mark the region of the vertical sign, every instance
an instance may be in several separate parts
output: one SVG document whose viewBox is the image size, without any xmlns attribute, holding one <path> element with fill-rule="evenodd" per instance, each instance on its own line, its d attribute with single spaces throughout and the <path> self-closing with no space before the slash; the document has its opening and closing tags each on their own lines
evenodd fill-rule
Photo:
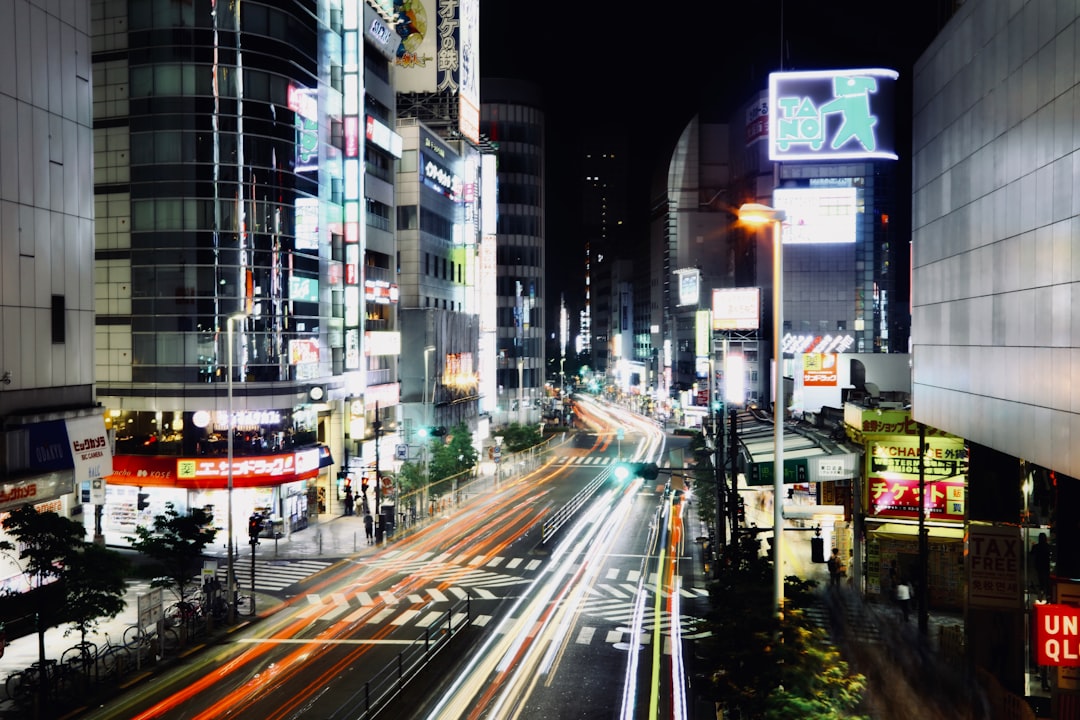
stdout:
<svg viewBox="0 0 1080 720">
<path fill-rule="evenodd" d="M 1023 564 L 1020 528 L 1013 526 L 997 526 L 973 522 L 969 524 L 967 546 L 968 568 L 968 602 L 970 607 L 995 608 L 1020 608 L 1023 604 L 1023 591 L 1022 572 Z"/>
</svg>

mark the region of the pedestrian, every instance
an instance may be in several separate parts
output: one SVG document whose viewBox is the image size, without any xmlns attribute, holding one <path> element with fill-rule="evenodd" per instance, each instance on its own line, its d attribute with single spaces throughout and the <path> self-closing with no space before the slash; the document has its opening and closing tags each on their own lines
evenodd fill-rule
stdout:
<svg viewBox="0 0 1080 720">
<path fill-rule="evenodd" d="M 1045 532 L 1040 532 L 1037 543 L 1032 546 L 1030 553 L 1037 577 L 1038 587 L 1038 591 L 1046 598 L 1050 598 L 1050 547 L 1047 536 Z"/>
<path fill-rule="evenodd" d="M 346 488 L 344 496 L 344 515 L 349 516 L 353 515 L 354 501 L 352 492 L 350 488 Z"/>
<path fill-rule="evenodd" d="M 364 523 L 365 533 L 368 544 L 372 544 L 373 540 L 373 519 L 371 513 L 366 511 L 364 515 Z"/>
<path fill-rule="evenodd" d="M 833 586 L 840 586 L 841 570 L 841 562 L 838 553 L 838 549 L 834 547 L 830 556 L 827 561 L 827 566 L 830 578 L 830 584 Z"/>
<path fill-rule="evenodd" d="M 905 623 L 909 620 L 910 613 L 911 591 L 911 586 L 906 578 L 902 578 L 896 586 L 896 598 L 901 610 Z"/>
</svg>

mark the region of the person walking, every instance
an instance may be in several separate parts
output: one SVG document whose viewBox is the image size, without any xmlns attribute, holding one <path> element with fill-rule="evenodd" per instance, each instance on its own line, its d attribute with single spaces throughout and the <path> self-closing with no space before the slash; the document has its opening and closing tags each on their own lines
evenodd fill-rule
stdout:
<svg viewBox="0 0 1080 720">
<path fill-rule="evenodd" d="M 344 495 L 344 515 L 349 516 L 353 515 L 354 507 L 354 500 L 351 488 L 346 487 Z"/>
<path fill-rule="evenodd" d="M 911 591 L 911 586 L 907 579 L 903 578 L 896 586 L 896 598 L 899 605 L 905 622 L 909 620 L 910 613 Z"/>
<path fill-rule="evenodd" d="M 364 523 L 365 533 L 368 544 L 372 544 L 373 540 L 373 519 L 370 512 L 365 511 L 364 516 Z"/>
<path fill-rule="evenodd" d="M 827 565 L 831 586 L 839 586 L 841 577 L 841 562 L 838 553 L 838 549 L 834 547 L 830 556 L 827 561 Z"/>
</svg>

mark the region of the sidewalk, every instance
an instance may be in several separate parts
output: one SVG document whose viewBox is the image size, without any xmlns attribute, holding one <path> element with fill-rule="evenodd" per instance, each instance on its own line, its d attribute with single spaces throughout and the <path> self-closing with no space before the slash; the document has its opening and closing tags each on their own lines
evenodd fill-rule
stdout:
<svg viewBox="0 0 1080 720">
<path fill-rule="evenodd" d="M 322 515 L 307 528 L 277 540 L 262 538 L 254 556 L 260 561 L 307 559 L 319 558 L 331 561 L 351 556 L 372 554 L 428 523 L 426 518 L 398 532 L 393 539 L 380 545 L 368 545 L 362 516 L 338 516 Z M 127 582 L 126 607 L 116 618 L 101 622 L 98 631 L 86 637 L 100 647 L 108 640 L 115 644 L 122 644 L 125 630 L 138 622 L 138 598 L 150 590 L 149 579 L 132 579 Z M 39 660 L 38 634 L 31 634 L 8 640 L 0 660 L 0 702 L 5 697 L 3 683 L 10 674 L 25 669 Z M 81 641 L 78 632 L 64 634 L 69 625 L 48 629 L 45 634 L 45 654 L 47 659 L 59 660 L 63 652 Z M 274 612 L 283 602 L 280 597 L 256 592 L 256 607 L 259 615 Z M 250 544 L 240 548 L 233 562 L 238 580 L 247 576 L 251 555 Z M 223 576 L 227 558 L 226 545 L 215 544 L 206 555 L 206 559 L 217 559 Z M 176 601 L 167 590 L 163 604 L 166 608 Z M 240 594 L 248 594 L 242 586 Z"/>
</svg>

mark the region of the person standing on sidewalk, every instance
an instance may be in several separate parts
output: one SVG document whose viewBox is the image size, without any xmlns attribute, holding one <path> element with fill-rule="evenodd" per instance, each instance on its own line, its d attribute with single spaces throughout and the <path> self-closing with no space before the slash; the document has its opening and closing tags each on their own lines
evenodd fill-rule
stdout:
<svg viewBox="0 0 1080 720">
<path fill-rule="evenodd" d="M 372 544 L 373 540 L 373 519 L 371 513 L 365 510 L 364 517 L 364 523 L 365 533 L 368 544 Z"/>
<path fill-rule="evenodd" d="M 909 620 L 910 613 L 911 591 L 911 586 L 909 582 L 906 578 L 902 578 L 896 586 L 895 592 L 897 601 L 899 605 L 905 622 Z"/>
<path fill-rule="evenodd" d="M 830 579 L 830 584 L 835 587 L 840 585 L 841 571 L 841 563 L 838 553 L 838 549 L 834 547 L 830 556 L 827 561 L 827 566 Z"/>
</svg>

